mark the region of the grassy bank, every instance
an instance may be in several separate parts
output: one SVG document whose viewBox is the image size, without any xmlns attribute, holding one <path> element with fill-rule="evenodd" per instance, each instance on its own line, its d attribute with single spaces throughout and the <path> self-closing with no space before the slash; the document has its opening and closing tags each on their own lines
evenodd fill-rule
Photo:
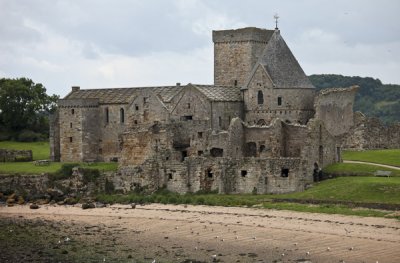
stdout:
<svg viewBox="0 0 400 263">
<path fill-rule="evenodd" d="M 0 148 L 3 149 L 25 150 L 32 150 L 33 158 L 33 160 L 39 160 L 48 159 L 50 155 L 50 149 L 49 142 L 43 141 L 45 142 L 28 142 L 30 143 L 25 142 L 5 141 L 0 141 Z"/>
<path fill-rule="evenodd" d="M 400 170 L 393 169 L 384 167 L 381 167 L 373 165 L 364 164 L 342 163 L 337 163 L 329 166 L 323 169 L 325 173 L 337 176 L 374 176 L 374 173 L 379 170 L 380 171 L 392 171 L 391 176 L 400 176 Z"/>
<path fill-rule="evenodd" d="M 5 162 L 7 163 L 0 162 L 0 173 L 9 174 L 33 174 L 50 173 L 54 173 L 58 171 L 61 167 L 63 163 L 57 162 L 51 162 L 50 165 L 35 165 L 35 162 Z M 23 150 L 32 150 L 33 158 L 35 160 L 46 160 L 50 158 L 49 142 L 28 142 L 0 141 L 0 148 L 6 149 Z M 81 163 L 79 165 L 80 167 L 87 168 L 97 169 L 101 171 L 113 171 L 117 170 L 118 164 L 116 163 L 106 163 L 100 162 L 98 163 L 89 164 Z"/>
<path fill-rule="evenodd" d="M 364 177 L 342 177 L 324 181 L 317 184 L 313 187 L 303 192 L 297 193 L 274 195 L 231 195 L 209 194 L 187 194 L 181 195 L 165 191 L 161 191 L 150 195 L 133 194 L 123 195 L 98 195 L 96 200 L 108 203 L 159 203 L 208 205 L 217 206 L 242 206 L 292 210 L 306 212 L 311 212 L 365 216 L 387 216 L 392 212 L 372 209 L 364 209 L 356 208 L 352 205 L 324 203 L 324 199 L 327 202 L 336 201 L 388 204 L 400 204 L 400 177 L 386 178 Z M 286 199 L 284 198 L 296 200 L 318 200 L 321 204 L 304 204 L 284 202 L 274 202 L 274 199 Z"/>
<path fill-rule="evenodd" d="M 362 161 L 375 163 L 391 165 L 400 167 L 400 149 L 386 149 L 384 150 L 377 150 L 355 151 L 344 151 L 342 156 L 344 160 Z"/>
</svg>

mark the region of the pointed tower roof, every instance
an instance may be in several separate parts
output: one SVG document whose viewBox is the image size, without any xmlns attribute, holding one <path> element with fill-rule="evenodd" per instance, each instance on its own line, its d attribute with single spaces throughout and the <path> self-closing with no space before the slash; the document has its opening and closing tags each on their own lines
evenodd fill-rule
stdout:
<svg viewBox="0 0 400 263">
<path fill-rule="evenodd" d="M 298 62 L 281 36 L 279 30 L 275 30 L 264 50 L 263 53 L 258 62 L 263 65 L 276 87 L 283 88 L 314 88 L 314 87 L 302 69 Z"/>
</svg>

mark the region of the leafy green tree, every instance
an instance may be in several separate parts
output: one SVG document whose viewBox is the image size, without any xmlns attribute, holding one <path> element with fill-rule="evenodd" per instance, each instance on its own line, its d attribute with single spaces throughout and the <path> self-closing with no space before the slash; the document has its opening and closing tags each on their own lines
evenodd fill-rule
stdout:
<svg viewBox="0 0 400 263">
<path fill-rule="evenodd" d="M 58 96 L 54 95 L 50 96 L 46 94 L 46 88 L 40 83 L 35 84 L 32 80 L 26 78 L 12 79 L 1 78 L 0 83 L 0 131 L 10 134 L 16 139 L 20 133 L 28 131 L 45 135 L 48 135 L 48 114 L 55 110 L 57 99 L 58 101 Z"/>
</svg>

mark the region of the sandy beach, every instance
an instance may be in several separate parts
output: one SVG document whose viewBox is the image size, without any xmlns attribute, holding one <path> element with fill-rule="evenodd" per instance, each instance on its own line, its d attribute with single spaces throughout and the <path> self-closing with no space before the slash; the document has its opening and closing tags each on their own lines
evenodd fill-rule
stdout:
<svg viewBox="0 0 400 263">
<path fill-rule="evenodd" d="M 10 207 L 0 207 L 0 218 L 3 226 L 0 256 L 0 262 L 22 262 L 26 261 L 49 262 L 57 255 L 58 262 L 103 262 L 326 262 L 400 262 L 400 222 L 394 219 L 372 218 L 349 216 L 317 214 L 249 208 L 170 205 L 152 204 L 137 207 L 133 209 L 127 205 L 116 205 L 100 208 L 83 210 L 80 206 L 58 206 L 46 205 L 34 210 L 25 205 Z M 45 240 L 40 240 L 41 248 L 35 250 L 35 245 L 31 242 L 25 254 L 13 255 L 12 248 L 16 246 L 3 240 L 14 240 L 12 236 L 21 232 L 34 231 L 33 228 L 46 234 Z"/>
</svg>

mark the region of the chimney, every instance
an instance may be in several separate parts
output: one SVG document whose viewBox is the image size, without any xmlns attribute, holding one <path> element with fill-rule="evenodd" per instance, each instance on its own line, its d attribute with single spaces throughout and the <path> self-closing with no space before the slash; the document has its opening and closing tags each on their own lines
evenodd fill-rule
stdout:
<svg viewBox="0 0 400 263">
<path fill-rule="evenodd" d="M 72 86 L 72 92 L 75 92 L 80 90 L 80 86 Z"/>
</svg>

